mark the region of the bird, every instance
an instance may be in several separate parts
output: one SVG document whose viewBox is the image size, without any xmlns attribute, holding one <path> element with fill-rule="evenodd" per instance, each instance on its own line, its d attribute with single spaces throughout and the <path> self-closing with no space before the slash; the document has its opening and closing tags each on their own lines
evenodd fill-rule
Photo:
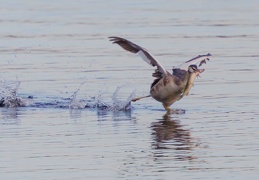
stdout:
<svg viewBox="0 0 259 180">
<path fill-rule="evenodd" d="M 200 66 L 206 63 L 212 55 L 210 53 L 203 55 L 199 55 L 177 66 L 173 67 L 172 72 L 167 71 L 157 59 L 155 59 L 153 55 L 146 49 L 124 38 L 115 36 L 108 37 L 113 44 L 117 44 L 123 48 L 123 49 L 132 53 L 137 54 L 145 61 L 152 66 L 156 67 L 155 72 L 151 75 L 155 78 L 150 88 L 150 94 L 146 96 L 135 98 L 130 101 L 134 102 L 141 99 L 149 97 L 153 97 L 157 101 L 162 103 L 165 110 L 170 112 L 170 106 L 177 101 L 188 95 L 196 77 L 200 76 L 200 73 L 204 72 L 205 69 L 199 69 Z"/>
</svg>

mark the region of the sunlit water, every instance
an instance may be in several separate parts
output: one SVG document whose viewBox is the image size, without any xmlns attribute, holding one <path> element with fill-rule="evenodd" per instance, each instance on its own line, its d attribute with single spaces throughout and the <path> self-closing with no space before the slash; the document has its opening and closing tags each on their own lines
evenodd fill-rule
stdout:
<svg viewBox="0 0 259 180">
<path fill-rule="evenodd" d="M 259 127 L 258 114 L 259 34 L 259 1 L 183 1 L 179 2 L 159 1 L 66 1 L 5 1 L 0 4 L 0 39 L 0 63 L 1 67 L 0 82 L 1 115 L 0 136 L 0 179 L 249 179 L 257 179 L 259 175 Z M 132 98 L 148 94 L 152 78 L 153 69 L 140 59 L 108 41 L 107 37 L 113 35 L 126 37 L 150 50 L 168 70 L 197 55 L 211 53 L 214 57 L 203 67 L 207 70 L 196 81 L 189 95 L 173 105 L 172 108 L 182 110 L 186 113 L 166 114 L 161 104 L 150 98 L 130 103 Z"/>
</svg>

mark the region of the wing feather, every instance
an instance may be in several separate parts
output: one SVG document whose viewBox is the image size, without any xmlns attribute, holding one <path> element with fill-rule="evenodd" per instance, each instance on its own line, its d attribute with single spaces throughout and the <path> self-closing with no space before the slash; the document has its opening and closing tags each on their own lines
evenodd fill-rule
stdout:
<svg viewBox="0 0 259 180">
<path fill-rule="evenodd" d="M 160 63 L 160 62 L 153 57 L 147 50 L 136 44 L 126 39 L 120 37 L 112 36 L 113 37 L 109 37 L 112 42 L 119 45 L 124 49 L 132 53 L 137 54 L 146 62 L 152 66 L 156 66 L 158 71 L 160 72 L 162 76 L 167 76 L 168 74 L 168 73 L 165 69 Z"/>
<path fill-rule="evenodd" d="M 180 65 L 173 68 L 174 69 L 180 69 L 185 70 L 187 71 L 189 66 L 195 64 L 199 66 L 199 68 L 202 64 L 206 64 L 206 60 L 210 60 L 209 59 L 212 55 L 209 53 L 205 55 L 199 55 L 191 59 Z"/>
</svg>

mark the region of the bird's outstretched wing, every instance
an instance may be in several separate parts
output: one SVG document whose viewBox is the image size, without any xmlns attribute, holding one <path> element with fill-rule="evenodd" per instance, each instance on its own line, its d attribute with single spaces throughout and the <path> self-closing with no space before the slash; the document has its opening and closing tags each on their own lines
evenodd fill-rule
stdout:
<svg viewBox="0 0 259 180">
<path fill-rule="evenodd" d="M 172 68 L 173 72 L 172 74 L 183 80 L 188 70 L 188 67 L 191 65 L 196 65 L 200 67 L 202 64 L 206 64 L 206 60 L 209 60 L 209 57 L 212 56 L 209 52 L 207 55 L 199 55 L 193 58 L 178 66 Z M 205 69 L 201 69 L 200 72 L 203 72 L 204 70 Z"/>
<path fill-rule="evenodd" d="M 210 60 L 209 59 L 212 55 L 209 53 L 205 55 L 199 55 L 191 59 L 180 65 L 173 68 L 174 69 L 178 69 L 185 70 L 187 71 L 189 66 L 192 65 L 196 64 L 196 65 L 200 67 L 202 64 L 206 64 L 206 60 Z"/>
<path fill-rule="evenodd" d="M 155 77 L 160 78 L 158 77 L 163 77 L 168 75 L 168 73 L 165 69 L 160 63 L 160 62 L 155 59 L 147 50 L 136 44 L 126 39 L 120 37 L 112 36 L 113 37 L 109 37 L 112 42 L 119 45 L 124 49 L 132 53 L 140 55 L 142 59 L 152 66 L 156 66 L 157 68 L 157 69 L 153 75 Z"/>
</svg>

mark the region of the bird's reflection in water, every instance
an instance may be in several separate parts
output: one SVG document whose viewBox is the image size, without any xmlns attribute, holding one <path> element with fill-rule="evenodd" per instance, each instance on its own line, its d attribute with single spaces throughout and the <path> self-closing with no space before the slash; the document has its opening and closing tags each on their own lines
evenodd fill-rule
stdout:
<svg viewBox="0 0 259 180">
<path fill-rule="evenodd" d="M 184 129 L 184 126 L 180 124 L 180 121 L 171 117 L 171 114 L 168 113 L 163 116 L 162 121 L 154 122 L 151 124 L 153 140 L 152 146 L 155 151 L 154 150 L 155 156 L 156 158 L 163 157 L 173 156 L 174 159 L 181 160 L 192 160 L 197 158 L 193 156 L 192 155 L 192 150 L 197 146 L 192 138 L 189 130 L 188 129 Z"/>
</svg>

